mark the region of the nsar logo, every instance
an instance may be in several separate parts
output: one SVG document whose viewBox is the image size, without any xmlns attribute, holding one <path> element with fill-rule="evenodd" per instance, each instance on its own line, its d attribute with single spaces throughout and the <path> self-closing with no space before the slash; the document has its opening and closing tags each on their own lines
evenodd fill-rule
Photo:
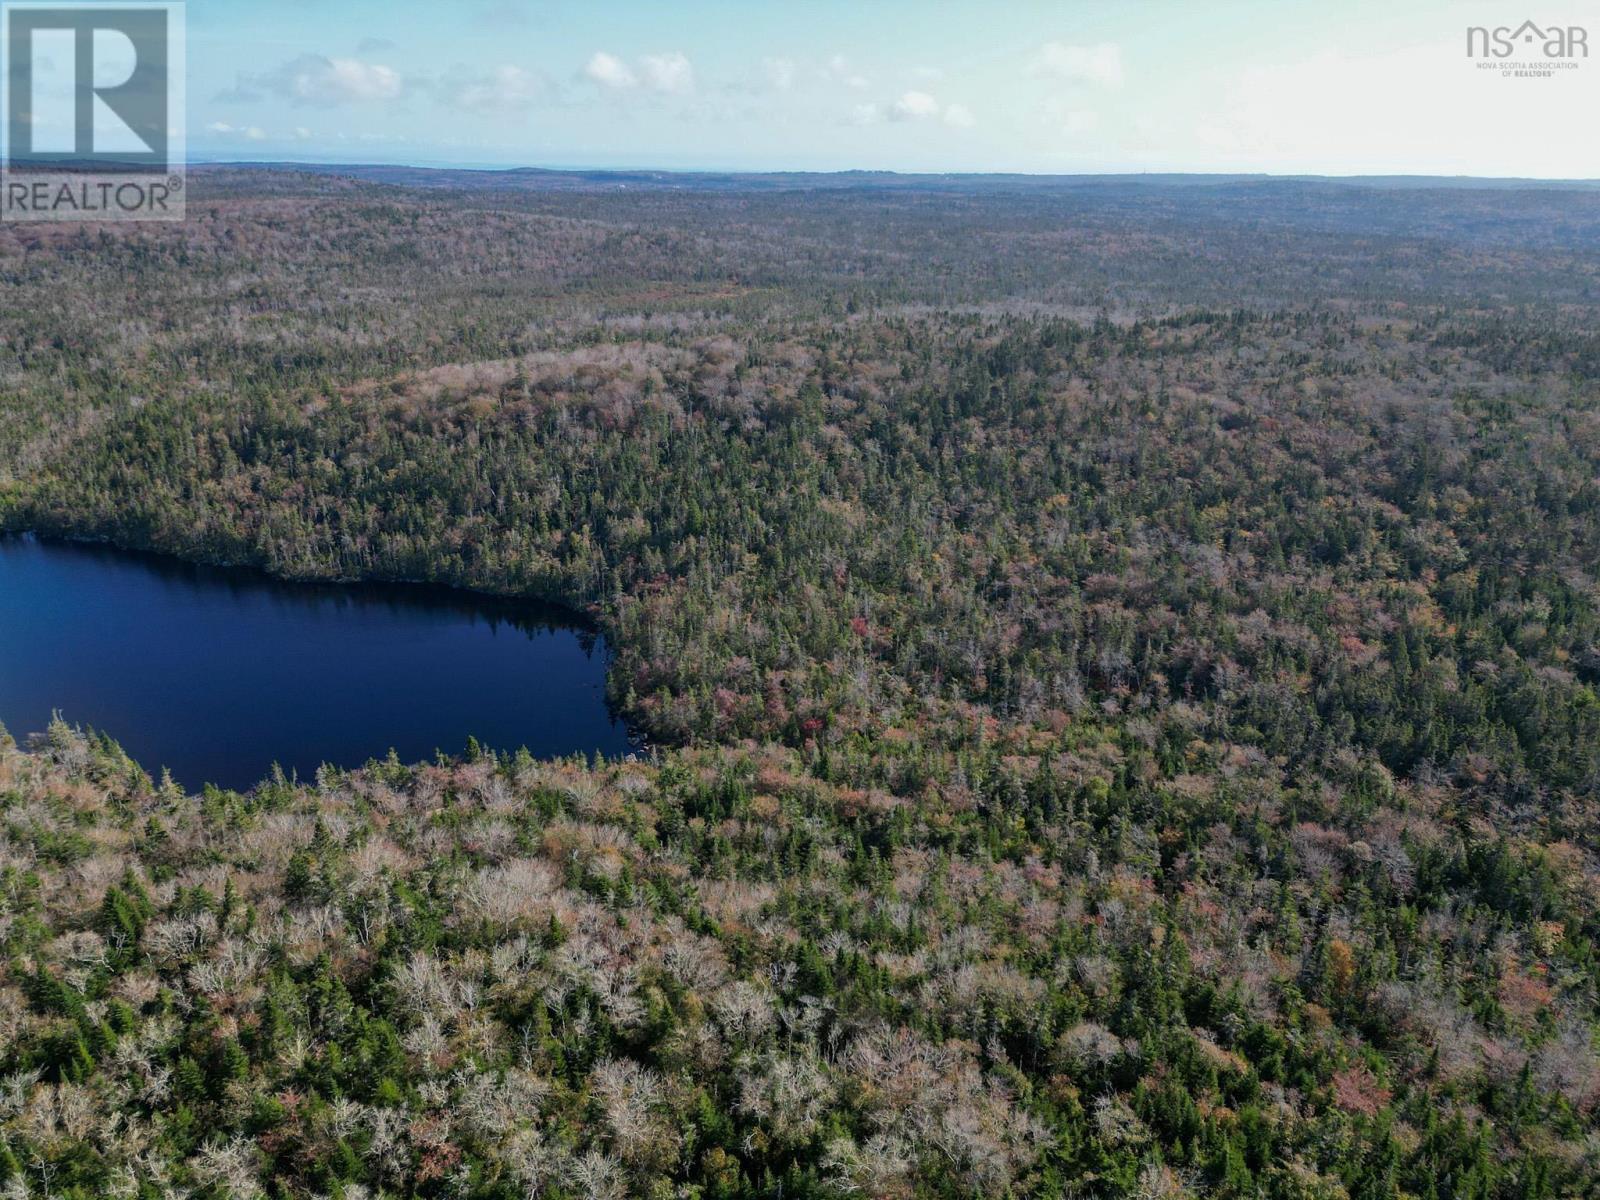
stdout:
<svg viewBox="0 0 1600 1200">
<path fill-rule="evenodd" d="M 1518 52 L 1552 58 L 1588 57 L 1588 31 L 1585 27 L 1552 25 L 1542 28 L 1531 21 L 1524 21 L 1519 27 L 1469 27 L 1467 31 L 1467 52 L 1470 57 L 1490 57 L 1505 59 Z"/>
</svg>

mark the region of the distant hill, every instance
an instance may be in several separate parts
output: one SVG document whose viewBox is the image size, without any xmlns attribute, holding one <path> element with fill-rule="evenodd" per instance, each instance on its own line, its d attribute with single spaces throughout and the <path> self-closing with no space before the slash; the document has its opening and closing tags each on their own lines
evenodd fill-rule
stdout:
<svg viewBox="0 0 1600 1200">
<path fill-rule="evenodd" d="M 244 169 L 286 170 L 342 175 L 365 180 L 413 187 L 578 189 L 640 187 L 725 190 L 872 188 L 909 189 L 1030 189 L 1051 190 L 1114 187 L 1183 188 L 1241 185 L 1321 184 L 1389 190 L 1598 190 L 1600 180 L 1560 180 L 1506 177 L 1403 175 L 1343 176 L 1242 173 L 1131 173 L 1112 174 L 918 173 L 855 170 L 835 172 L 707 172 L 651 170 L 567 170 L 535 167 L 477 168 L 294 162 L 223 162 L 194 164 L 191 170 Z"/>
</svg>

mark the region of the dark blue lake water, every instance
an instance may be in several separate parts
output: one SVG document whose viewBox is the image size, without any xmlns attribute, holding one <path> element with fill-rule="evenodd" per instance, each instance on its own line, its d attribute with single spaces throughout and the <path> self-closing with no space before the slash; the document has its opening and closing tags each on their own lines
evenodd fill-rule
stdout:
<svg viewBox="0 0 1600 1200">
<path fill-rule="evenodd" d="M 0 720 L 18 739 L 44 728 L 55 709 L 69 722 L 104 730 L 156 777 L 164 765 L 191 790 L 206 782 L 241 789 L 264 778 L 274 761 L 308 779 L 323 762 L 350 768 L 395 749 L 407 763 L 463 750 L 470 735 L 496 750 L 525 746 L 538 757 L 597 752 L 616 757 L 633 749 L 625 726 L 609 711 L 603 690 L 608 654 L 603 639 L 563 610 L 415 585 L 289 585 L 250 571 L 196 566 L 154 556 L 0 536 Z"/>
</svg>

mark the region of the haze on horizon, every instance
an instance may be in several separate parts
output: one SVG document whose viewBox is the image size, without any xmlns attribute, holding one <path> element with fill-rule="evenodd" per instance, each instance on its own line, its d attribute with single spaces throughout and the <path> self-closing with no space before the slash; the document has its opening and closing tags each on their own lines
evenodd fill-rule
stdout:
<svg viewBox="0 0 1600 1200">
<path fill-rule="evenodd" d="M 189 0 L 188 142 L 193 159 L 368 162 L 442 166 L 747 170 L 882 170 L 1028 173 L 1191 172 L 1354 175 L 1415 174 L 1579 179 L 1600 177 L 1600 146 L 1579 120 L 1600 102 L 1600 60 L 1584 57 L 1548 78 L 1513 78 L 1475 64 L 1466 53 L 1466 28 L 1541 22 L 1600 28 L 1597 6 L 1563 0 L 1526 11 L 1507 0 L 1433 0 L 1401 6 L 1362 0 L 1336 7 L 1293 0 L 1268 6 L 1235 0 L 1205 7 L 1162 0 L 1060 4 L 1023 0 L 1004 11 L 964 0 L 931 10 L 906 0 L 863 6 L 823 0 L 780 6 L 705 0 L 671 7 L 639 1 L 470 0 L 458 5 L 352 0 L 335 10 L 234 0 Z"/>
</svg>

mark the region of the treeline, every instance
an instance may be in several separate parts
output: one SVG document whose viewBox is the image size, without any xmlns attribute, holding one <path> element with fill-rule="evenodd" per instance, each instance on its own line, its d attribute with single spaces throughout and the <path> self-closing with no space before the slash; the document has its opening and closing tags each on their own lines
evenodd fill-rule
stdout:
<svg viewBox="0 0 1600 1200">
<path fill-rule="evenodd" d="M 612 697 L 663 748 L 658 762 L 582 767 L 509 757 L 367 771 L 190 798 L 151 783 L 108 742 L 58 725 L 31 751 L 0 754 L 0 1177 L 13 1194 L 87 1196 L 999 1196 L 1542 1197 L 1592 1189 L 1597 1142 L 1595 789 L 1600 781 L 1600 437 L 1587 196 L 1401 196 L 1388 218 L 1337 188 L 1302 213 L 1261 198 L 1221 215 L 1215 193 L 850 195 L 456 191 L 220 174 L 181 229 L 0 230 L 0 526 L 256 565 L 285 577 L 422 579 L 556 601 L 593 613 L 615 648 Z"/>
<path fill-rule="evenodd" d="M 0 985 L 0 1183 L 16 1195 L 623 1197 L 1098 1195 L 1266 1197 L 1545 1196 L 1581 1193 L 1596 1175 L 1591 1119 L 1600 1068 L 1579 997 L 1594 994 L 1596 898 L 1580 841 L 1552 844 L 1498 830 L 1439 785 L 1403 784 L 1369 763 L 1299 786 L 1264 757 L 1193 737 L 1173 768 L 1128 724 L 1082 721 L 1046 755 L 999 743 L 928 775 L 914 801 L 875 786 L 876 768 L 847 750 L 808 758 L 769 750 L 672 753 L 662 766 L 541 764 L 522 756 L 413 768 L 391 761 L 301 787 L 270 779 L 247 796 L 157 788 L 109 742 L 56 725 L 26 754 L 0 748 L 0 936 L 7 964 Z"/>
<path fill-rule="evenodd" d="M 208 393 L 155 397 L 102 426 L 13 490 L 10 524 L 261 566 L 291 577 L 427 579 L 552 599 L 596 612 L 619 646 L 613 693 L 633 717 L 666 741 L 770 738 L 793 745 L 859 732 L 960 739 L 977 712 L 1052 730 L 1093 704 L 1136 715 L 1183 705 L 1238 740 L 1308 768 L 1346 751 L 1372 754 L 1391 771 L 1489 776 L 1509 804 L 1590 789 L 1596 778 L 1600 636 L 1595 609 L 1600 421 L 1589 381 L 1567 369 L 1512 377 L 1477 360 L 1464 333 L 1446 321 L 1369 328 L 1334 315 L 1229 313 L 1120 326 L 923 317 L 668 344 L 632 341 L 414 373 L 340 389 L 292 389 L 224 402 Z"/>
</svg>

